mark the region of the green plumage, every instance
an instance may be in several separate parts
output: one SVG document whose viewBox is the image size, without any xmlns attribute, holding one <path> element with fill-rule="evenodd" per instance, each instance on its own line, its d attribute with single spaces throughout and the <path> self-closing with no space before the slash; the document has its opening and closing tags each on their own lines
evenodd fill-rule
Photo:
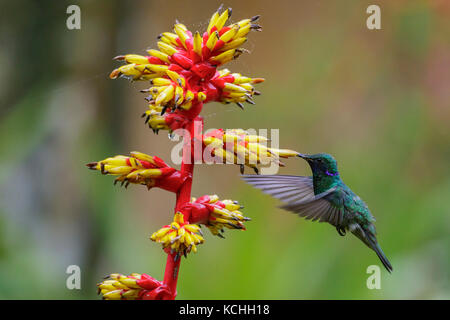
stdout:
<svg viewBox="0 0 450 320">
<path fill-rule="evenodd" d="M 298 154 L 308 162 L 313 173 L 312 177 L 274 175 L 270 176 L 247 175 L 243 176 L 244 180 L 267 193 L 285 202 L 282 208 L 297 213 L 301 216 L 314 221 L 327 222 L 334 226 L 340 235 L 344 236 L 349 230 L 375 252 L 385 267 L 390 273 L 393 269 L 378 243 L 376 237 L 375 220 L 368 207 L 361 198 L 352 191 L 342 180 L 339 174 L 336 161 L 331 155 L 322 153 L 320 154 L 310 155 Z"/>
</svg>

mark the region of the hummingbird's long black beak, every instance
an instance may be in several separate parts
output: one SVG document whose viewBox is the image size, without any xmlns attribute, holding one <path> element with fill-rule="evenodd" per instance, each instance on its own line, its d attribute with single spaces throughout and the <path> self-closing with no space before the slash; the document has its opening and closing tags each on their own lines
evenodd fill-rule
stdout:
<svg viewBox="0 0 450 320">
<path fill-rule="evenodd" d="M 298 153 L 297 156 L 302 158 L 306 160 L 309 159 L 309 155 L 300 153 Z"/>
</svg>

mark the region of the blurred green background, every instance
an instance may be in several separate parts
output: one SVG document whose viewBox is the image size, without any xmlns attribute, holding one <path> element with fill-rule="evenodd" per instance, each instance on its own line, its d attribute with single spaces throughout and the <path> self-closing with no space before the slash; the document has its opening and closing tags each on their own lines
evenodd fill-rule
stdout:
<svg viewBox="0 0 450 320">
<path fill-rule="evenodd" d="M 280 146 L 306 153 L 329 152 L 337 158 L 344 181 L 366 201 L 376 218 L 380 243 L 395 268 L 391 275 L 382 269 L 381 290 L 368 290 L 366 267 L 379 263 L 377 256 L 351 235 L 342 239 L 330 225 L 308 222 L 277 208 L 278 202 L 242 182 L 236 165 L 196 166 L 192 195 L 214 194 L 238 200 L 245 205 L 244 213 L 252 219 L 246 232 L 228 231 L 225 240 L 208 235 L 198 253 L 182 261 L 178 290 L 179 299 L 450 299 L 450 206 L 447 201 L 450 193 L 450 3 L 446 1 L 263 1 L 225 1 L 225 6 L 233 7 L 233 22 L 260 13 L 263 33 L 251 33 L 245 47 L 251 51 L 226 67 L 247 75 L 267 78 L 258 88 L 264 94 L 256 99 L 257 104 L 242 111 L 233 105 L 208 104 L 204 109 L 206 128 L 280 128 Z M 146 47 L 156 47 L 156 35 L 170 30 L 176 17 L 192 30 L 202 30 L 221 2 L 209 1 L 4 1 L 0 1 L 0 299 L 97 299 L 95 284 L 111 272 L 142 272 L 162 280 L 166 256 L 158 245 L 148 240 L 149 235 L 172 219 L 175 196 L 158 189 L 149 191 L 136 185 L 126 190 L 112 185 L 113 179 L 87 170 L 84 163 L 135 150 L 158 156 L 170 162 L 171 142 L 164 131 L 155 136 L 139 117 L 147 105 L 138 91 L 148 84 L 108 80 L 108 73 L 118 65 L 111 57 L 126 53 L 144 54 Z M 73 264 L 82 267 L 82 290 L 66 289 L 66 267 Z M 382 31 L 366 29 L 366 8 L 371 4 L 380 4 Z M 81 30 L 66 29 L 67 5 L 78 4 L 81 8 Z M 310 175 L 308 165 L 299 159 L 289 159 L 280 174 Z"/>
</svg>

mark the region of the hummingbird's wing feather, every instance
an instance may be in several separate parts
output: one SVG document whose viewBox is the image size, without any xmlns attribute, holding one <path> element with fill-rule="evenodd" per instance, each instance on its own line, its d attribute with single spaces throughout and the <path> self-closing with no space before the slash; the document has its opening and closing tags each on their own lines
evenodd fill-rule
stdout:
<svg viewBox="0 0 450 320">
<path fill-rule="evenodd" d="M 305 203 L 304 202 L 298 203 L 289 203 L 280 207 L 284 209 L 296 213 L 300 216 L 306 219 L 314 221 L 319 220 L 319 222 L 327 222 L 335 226 L 339 226 L 342 222 L 343 218 L 342 209 L 335 207 L 327 200 L 323 198 L 319 199 Z"/>
<path fill-rule="evenodd" d="M 331 204 L 328 210 L 328 222 L 334 226 L 337 226 L 342 224 L 343 217 L 342 210 L 332 205 Z"/>
<path fill-rule="evenodd" d="M 242 175 L 243 180 L 266 193 L 285 202 L 311 201 L 315 198 L 313 186 L 313 182 L 311 177 L 280 175 Z"/>
<path fill-rule="evenodd" d="M 266 193 L 287 203 L 280 208 L 296 213 L 300 216 L 313 221 L 328 222 L 335 226 L 340 225 L 343 219 L 343 214 L 341 209 L 332 205 L 325 197 L 334 192 L 337 188 L 332 188 L 318 195 L 314 194 L 313 182 L 312 177 L 281 175 L 242 175 L 243 180 Z"/>
</svg>

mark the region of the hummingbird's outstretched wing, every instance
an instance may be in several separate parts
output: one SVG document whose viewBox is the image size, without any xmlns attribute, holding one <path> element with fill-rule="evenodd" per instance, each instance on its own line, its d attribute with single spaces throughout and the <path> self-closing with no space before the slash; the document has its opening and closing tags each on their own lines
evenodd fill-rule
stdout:
<svg viewBox="0 0 450 320">
<path fill-rule="evenodd" d="M 266 193 L 287 203 L 280 208 L 296 213 L 300 216 L 313 221 L 328 222 L 334 226 L 340 226 L 343 219 L 343 208 L 336 207 L 330 202 L 326 198 L 335 191 L 335 188 L 330 189 L 323 193 L 316 195 L 315 196 L 312 177 L 281 175 L 242 175 L 243 180 Z"/>
<path fill-rule="evenodd" d="M 266 193 L 285 202 L 309 201 L 314 200 L 315 194 L 314 196 L 313 182 L 312 177 L 281 175 L 242 175 L 243 180 Z"/>
</svg>

